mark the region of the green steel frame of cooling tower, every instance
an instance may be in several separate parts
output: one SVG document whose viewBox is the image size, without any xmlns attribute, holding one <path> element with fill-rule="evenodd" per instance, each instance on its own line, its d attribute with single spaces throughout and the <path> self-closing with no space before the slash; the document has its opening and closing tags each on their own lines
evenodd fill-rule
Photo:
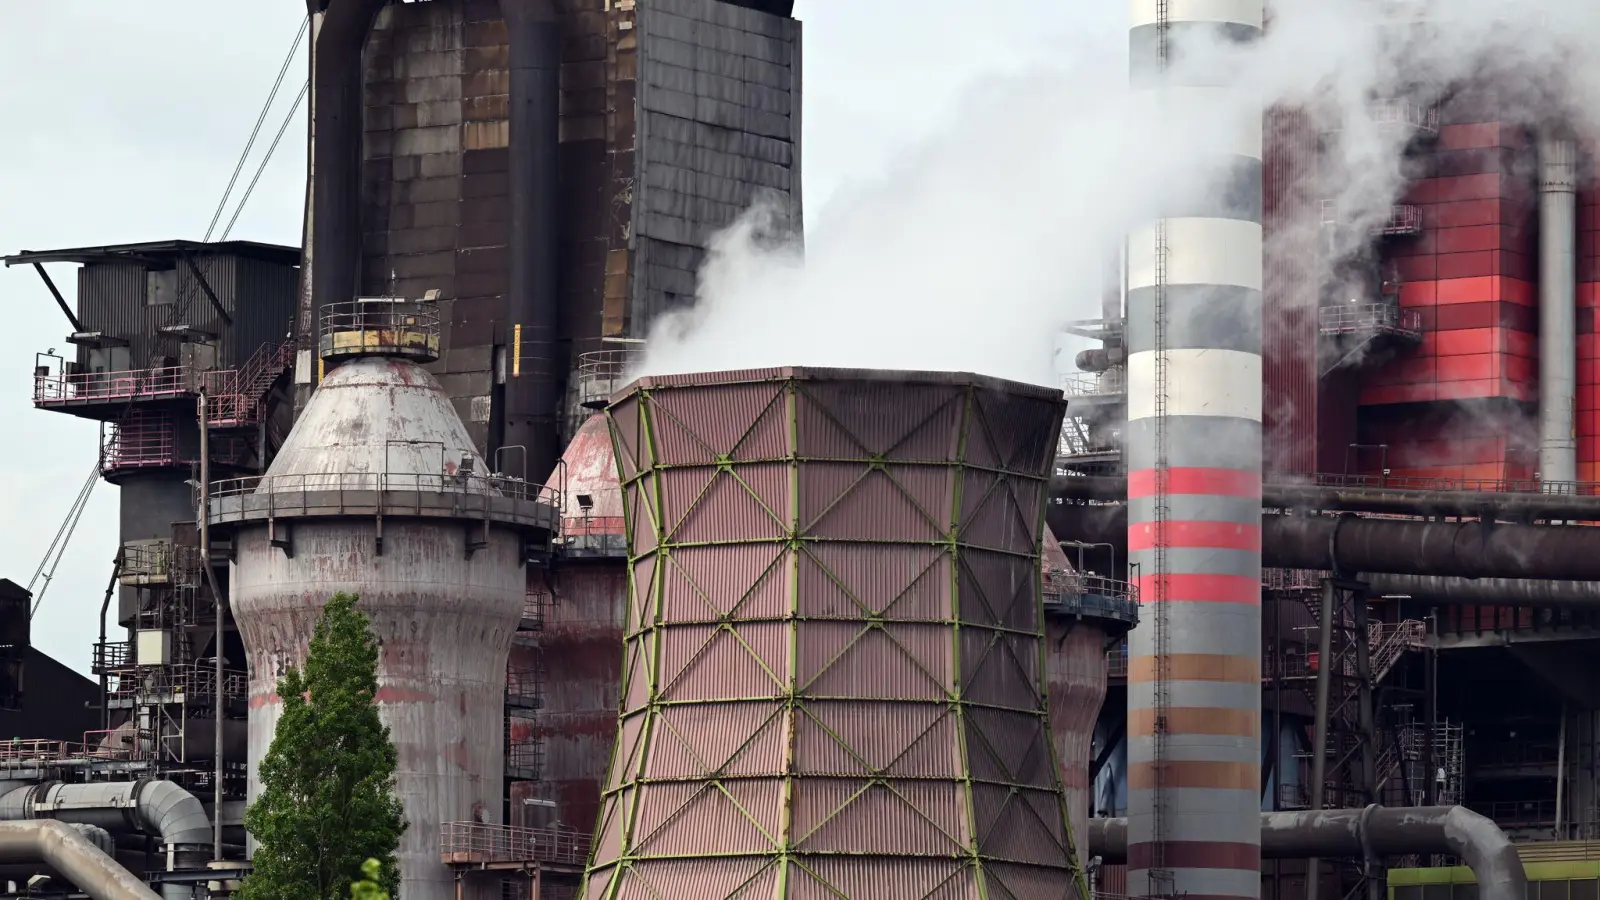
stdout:
<svg viewBox="0 0 1600 900">
<path fill-rule="evenodd" d="M 847 898 L 871 895 L 873 884 L 899 883 L 907 896 L 1088 896 L 1077 862 L 1046 718 L 1039 547 L 1047 479 L 1063 409 L 1060 392 L 970 375 L 818 369 L 770 369 L 641 380 L 612 399 L 608 414 L 624 498 L 631 576 L 619 728 L 582 898 L 609 900 L 645 888 L 670 897 L 792 896 L 807 880 Z"/>
</svg>

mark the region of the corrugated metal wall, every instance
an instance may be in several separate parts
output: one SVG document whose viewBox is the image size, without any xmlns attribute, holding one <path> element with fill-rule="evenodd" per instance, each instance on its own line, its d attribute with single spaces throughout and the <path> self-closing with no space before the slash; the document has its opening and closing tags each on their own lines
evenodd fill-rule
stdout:
<svg viewBox="0 0 1600 900">
<path fill-rule="evenodd" d="M 162 288 L 151 292 L 149 269 L 137 262 L 98 262 L 82 265 L 78 271 L 78 313 L 86 329 L 128 339 L 129 367 L 177 365 L 182 355 L 180 337 L 160 334 L 159 328 L 183 324 L 220 337 L 216 367 L 226 369 L 244 362 L 264 342 L 283 339 L 292 317 L 296 274 L 294 267 L 225 254 L 196 252 L 193 260 L 233 321 L 231 327 L 222 321 L 191 271 L 180 261 L 156 277 L 170 279 Z M 79 348 L 78 363 L 87 364 L 89 351 Z"/>
<path fill-rule="evenodd" d="M 1274 107 L 1265 117 L 1264 199 L 1263 344 L 1264 400 L 1263 466 L 1268 474 L 1303 473 L 1317 471 L 1318 399 L 1317 345 L 1318 331 L 1317 247 L 1318 211 L 1315 196 L 1317 160 L 1317 129 L 1307 111 Z"/>
<path fill-rule="evenodd" d="M 635 5 L 559 0 L 565 33 L 562 74 L 560 334 L 563 354 L 599 349 L 601 336 L 643 336 L 654 312 L 691 296 L 705 236 L 731 222 L 761 186 L 798 190 L 799 23 L 712 0 L 641 0 Z M 391 6 L 381 14 L 368 45 L 363 227 L 363 292 L 417 295 L 437 287 L 447 299 L 445 355 L 433 368 L 483 451 L 491 438 L 494 350 L 512 342 L 508 309 L 507 36 L 497 0 L 438 0 Z M 659 87 L 639 89 L 640 69 L 648 71 Z"/>
<path fill-rule="evenodd" d="M 801 23 L 712 0 L 644 0 L 638 7 L 639 57 L 639 154 L 634 209 L 636 259 L 629 325 L 638 337 L 653 316 L 691 301 L 707 238 L 736 218 L 760 194 L 772 195 L 798 230 L 800 219 L 798 163 L 801 121 Z"/>
</svg>

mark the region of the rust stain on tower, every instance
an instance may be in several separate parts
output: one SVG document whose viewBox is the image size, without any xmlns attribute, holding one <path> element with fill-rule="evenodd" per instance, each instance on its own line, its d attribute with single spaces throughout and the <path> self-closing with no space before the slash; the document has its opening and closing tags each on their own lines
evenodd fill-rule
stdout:
<svg viewBox="0 0 1600 900">
<path fill-rule="evenodd" d="M 619 733 L 602 802 L 584 898 L 636 897 L 1061 898 L 1084 895 L 1047 725 L 1041 628 L 1040 543 L 1045 487 L 1064 406 L 1057 391 L 965 374 L 783 368 L 641 379 L 615 397 L 608 411 L 620 471 L 631 571 Z"/>
</svg>

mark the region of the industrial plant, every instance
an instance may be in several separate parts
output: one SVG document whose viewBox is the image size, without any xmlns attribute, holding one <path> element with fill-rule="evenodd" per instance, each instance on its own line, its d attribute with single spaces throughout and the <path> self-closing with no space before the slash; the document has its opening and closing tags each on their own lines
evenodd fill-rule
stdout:
<svg viewBox="0 0 1600 900">
<path fill-rule="evenodd" d="M 355 594 L 380 647 L 376 703 L 396 748 L 401 900 L 705 898 L 1319 900 L 1596 900 L 1600 876 L 1600 436 L 1600 168 L 1570 121 L 1527 113 L 1488 84 L 1416 85 L 1364 99 L 1358 124 L 1311 103 L 1248 111 L 1246 126 L 1187 134 L 1218 188 L 1167 206 L 1110 243 L 1097 316 L 1070 324 L 1084 348 L 1059 386 L 973 373 L 803 366 L 681 373 L 647 371 L 652 325 L 693 303 L 710 239 L 758 201 L 801 236 L 802 28 L 791 3 L 774 0 L 311 0 L 310 163 L 302 247 L 144 235 L 134 243 L 14 252 L 3 261 L 38 272 L 38 302 L 58 305 L 69 349 L 36 354 L 33 406 L 100 423 L 100 477 L 120 488 L 120 545 L 103 596 L 59 598 L 100 619 L 89 682 L 30 646 L 31 592 L 0 578 L 0 802 L 0 896 L 194 900 L 238 892 L 258 848 L 243 826 L 282 707 L 278 679 L 303 663 L 324 603 Z M 1129 35 L 1132 90 L 1182 100 L 1188 117 L 1232 116 L 1236 86 L 1181 63 L 1188 39 L 1259 42 L 1273 27 L 1262 0 L 1134 0 Z M 1394 146 L 1406 184 L 1381 215 L 1342 208 L 1330 155 L 1356 126 Z"/>
</svg>

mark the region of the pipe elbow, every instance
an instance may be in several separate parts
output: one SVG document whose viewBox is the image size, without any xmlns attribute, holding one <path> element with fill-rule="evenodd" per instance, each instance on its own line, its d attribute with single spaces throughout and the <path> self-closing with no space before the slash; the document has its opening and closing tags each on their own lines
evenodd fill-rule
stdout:
<svg viewBox="0 0 1600 900">
<path fill-rule="evenodd" d="M 169 781 L 141 781 L 135 788 L 133 797 L 142 830 L 160 836 L 165 844 L 182 847 L 207 846 L 212 840 L 211 822 L 200 800 L 183 788 Z"/>
<path fill-rule="evenodd" d="M 1493 821 L 1480 814 L 1461 806 L 1453 806 L 1447 811 L 1442 824 L 1445 839 L 1453 851 L 1467 863 L 1476 876 L 1480 900 L 1523 900 L 1527 895 L 1527 879 L 1525 869 L 1513 843 Z"/>
</svg>

